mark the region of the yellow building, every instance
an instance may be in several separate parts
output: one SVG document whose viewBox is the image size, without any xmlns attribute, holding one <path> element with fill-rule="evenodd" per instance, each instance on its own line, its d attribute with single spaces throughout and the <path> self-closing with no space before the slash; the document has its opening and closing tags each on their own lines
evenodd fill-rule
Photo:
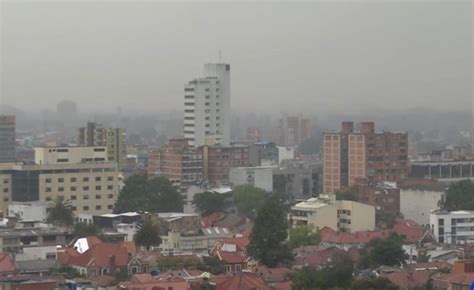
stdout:
<svg viewBox="0 0 474 290">
<path fill-rule="evenodd" d="M 305 225 L 312 225 L 317 229 L 321 229 L 324 227 L 328 227 L 334 230 L 344 232 L 353 232 L 367 230 L 374 230 L 375 226 L 375 207 L 357 202 L 345 200 L 335 200 L 335 195 L 326 195 L 319 198 L 311 198 L 292 207 L 289 217 L 292 226 Z"/>
<path fill-rule="evenodd" d="M 108 158 L 107 147 L 103 146 L 55 146 L 53 147 L 50 146 L 46 147 L 34 147 L 35 160 L 35 164 L 71 164 L 75 163 L 96 162 L 107 162 Z"/>
<path fill-rule="evenodd" d="M 0 210 L 7 211 L 9 201 L 44 201 L 48 204 L 52 202 L 57 197 L 61 196 L 70 201 L 74 214 L 103 214 L 112 212 L 116 200 L 119 192 L 118 177 L 118 171 L 115 163 L 99 162 L 91 163 L 59 164 L 26 165 L 18 164 L 2 164 L 0 171 Z"/>
</svg>

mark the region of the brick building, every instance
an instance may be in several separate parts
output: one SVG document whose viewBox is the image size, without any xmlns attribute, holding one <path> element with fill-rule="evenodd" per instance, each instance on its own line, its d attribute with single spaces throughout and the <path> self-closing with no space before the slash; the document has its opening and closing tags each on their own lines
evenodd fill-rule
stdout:
<svg viewBox="0 0 474 290">
<path fill-rule="evenodd" d="M 341 131 L 336 133 L 324 133 L 323 149 L 324 161 L 324 179 L 323 190 L 327 193 L 333 193 L 342 188 L 354 185 L 357 178 L 366 178 L 375 181 L 397 181 L 406 177 L 409 169 L 408 158 L 408 142 L 407 133 L 382 132 L 377 134 L 375 131 L 375 126 L 373 122 L 364 122 L 360 124 L 360 131 L 354 132 L 354 122 L 343 122 Z"/>
<path fill-rule="evenodd" d="M 208 180 L 209 184 L 215 186 L 225 185 L 229 183 L 229 174 L 231 168 L 238 167 L 248 166 L 249 161 L 248 154 L 248 146 L 240 145 L 236 145 L 232 146 L 202 146 L 203 154 L 203 172 L 204 178 Z"/>
</svg>

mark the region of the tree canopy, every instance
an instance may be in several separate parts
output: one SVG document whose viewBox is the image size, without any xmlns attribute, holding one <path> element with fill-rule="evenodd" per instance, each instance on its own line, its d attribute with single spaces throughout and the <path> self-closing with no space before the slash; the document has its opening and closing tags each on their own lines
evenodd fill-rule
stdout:
<svg viewBox="0 0 474 290">
<path fill-rule="evenodd" d="M 72 210 L 72 206 L 70 205 L 70 201 L 65 199 L 61 196 L 59 196 L 55 199 L 54 199 L 51 205 L 48 209 L 47 221 L 54 224 L 62 225 L 66 225 L 68 226 L 73 224 L 74 220 L 74 215 Z"/>
<path fill-rule="evenodd" d="M 360 266 L 364 268 L 376 267 L 381 265 L 392 266 L 398 266 L 404 264 L 407 257 L 402 247 L 402 238 L 396 234 L 392 234 L 391 236 L 386 239 L 375 239 L 370 242 L 365 248 L 361 250 L 361 255 Z"/>
<path fill-rule="evenodd" d="M 451 183 L 447 192 L 444 203 L 442 205 L 443 208 L 449 210 L 474 210 L 474 183 L 470 180 L 466 179 L 455 183 Z"/>
<path fill-rule="evenodd" d="M 318 289 L 348 289 L 352 281 L 353 267 L 353 263 L 351 259 L 345 255 L 336 255 L 331 264 L 324 268 L 320 269 L 313 267 L 305 267 L 303 268 L 292 276 L 293 288 L 295 290 Z"/>
<path fill-rule="evenodd" d="M 253 257 L 257 259 L 262 263 L 269 267 L 274 267 L 281 262 L 283 263 L 294 258 L 286 242 L 288 225 L 286 212 L 281 204 L 274 198 L 269 198 L 259 209 L 250 238 L 250 243 L 247 248 L 249 254 Z"/>
<path fill-rule="evenodd" d="M 290 229 L 289 234 L 289 245 L 291 249 L 297 248 L 303 246 L 314 245 L 318 245 L 320 241 L 320 234 L 315 230 L 314 226 L 310 225 L 302 225 Z"/>
<path fill-rule="evenodd" d="M 227 207 L 225 199 L 226 199 L 226 196 L 215 192 L 211 192 L 205 191 L 207 192 L 199 193 L 194 195 L 192 203 L 195 207 L 197 212 L 198 212 L 204 216 L 208 215 L 215 212 L 224 211 Z"/>
<path fill-rule="evenodd" d="M 97 236 L 101 234 L 101 230 L 100 229 L 97 225 L 89 223 L 81 222 L 79 222 L 74 224 L 74 231 L 73 233 L 74 237 Z"/>
<path fill-rule="evenodd" d="M 256 216 L 257 211 L 262 205 L 266 199 L 268 195 L 268 193 L 261 189 L 255 187 L 251 185 L 242 185 L 234 188 L 233 194 L 236 205 L 239 211 L 253 218 Z"/>
<path fill-rule="evenodd" d="M 142 223 L 140 228 L 137 232 L 134 237 L 134 241 L 137 246 L 145 247 L 147 250 L 153 246 L 159 246 L 162 241 L 160 237 L 160 233 L 158 225 L 150 218 L 145 218 Z"/>
<path fill-rule="evenodd" d="M 183 198 L 171 181 L 164 177 L 151 178 L 141 175 L 132 175 L 125 181 L 125 185 L 120 192 L 118 199 L 115 205 L 114 212 L 119 213 L 133 211 L 166 212 L 181 212 L 183 209 Z"/>
</svg>

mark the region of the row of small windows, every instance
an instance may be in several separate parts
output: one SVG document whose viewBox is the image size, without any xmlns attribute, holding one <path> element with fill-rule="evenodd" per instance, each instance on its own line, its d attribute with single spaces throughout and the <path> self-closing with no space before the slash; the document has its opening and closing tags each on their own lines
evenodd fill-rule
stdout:
<svg viewBox="0 0 474 290">
<path fill-rule="evenodd" d="M 59 183 L 63 183 L 65 180 L 65 178 L 61 178 L 61 177 L 57 179 L 58 184 Z M 95 181 L 99 182 L 102 181 L 102 177 L 98 176 L 96 178 L 95 176 Z M 82 180 L 84 182 L 89 182 L 90 178 L 88 177 L 83 177 Z M 45 181 L 45 183 L 52 183 L 52 178 L 46 178 Z M 107 179 L 107 181 L 114 181 L 114 177 L 112 176 L 108 176 Z M 71 177 L 70 180 L 70 182 L 77 182 L 77 178 L 75 177 Z M 5 184 L 5 179 L 4 182 Z M 6 183 L 8 183 L 7 181 Z"/>
<path fill-rule="evenodd" d="M 89 211 L 90 207 L 88 206 L 83 206 L 83 211 Z M 102 208 L 102 206 L 100 205 L 96 205 L 95 208 L 95 210 L 101 210 Z M 111 210 L 112 208 L 113 210 L 113 205 L 107 205 L 107 209 Z M 73 211 L 77 211 L 77 207 L 73 206 L 72 209 Z"/>
<path fill-rule="evenodd" d="M 64 192 L 65 187 L 58 187 L 57 191 L 60 192 Z M 45 192 L 52 192 L 52 188 L 50 187 L 46 187 L 45 190 Z M 108 185 L 107 188 L 107 190 L 113 190 L 114 188 L 114 186 L 112 185 Z M 70 191 L 77 191 L 77 187 L 73 186 L 71 188 L 70 186 Z M 83 191 L 87 191 L 89 190 L 89 186 L 83 186 Z M 99 185 L 94 188 L 97 190 L 102 190 L 102 186 Z M 5 191 L 3 192 L 7 192 L 9 191 Z"/>
<path fill-rule="evenodd" d="M 72 195 L 71 194 L 70 199 L 74 201 L 77 200 L 77 196 L 76 195 Z M 84 200 L 89 200 L 90 198 L 90 196 L 88 195 L 83 195 L 82 198 Z M 98 194 L 96 196 L 95 194 L 95 199 L 102 199 L 102 195 Z M 108 194 L 107 197 L 109 199 L 113 199 L 114 197 L 114 195 L 112 194 Z M 45 200 L 47 201 L 51 201 L 52 199 L 52 197 L 46 197 Z"/>
</svg>

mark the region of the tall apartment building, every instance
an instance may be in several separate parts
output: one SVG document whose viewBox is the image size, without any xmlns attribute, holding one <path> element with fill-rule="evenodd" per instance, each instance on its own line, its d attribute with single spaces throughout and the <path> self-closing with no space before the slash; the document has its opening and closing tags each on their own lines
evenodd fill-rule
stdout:
<svg viewBox="0 0 474 290">
<path fill-rule="evenodd" d="M 106 128 L 99 124 L 92 122 L 88 122 L 86 127 L 79 128 L 77 141 L 79 146 L 107 146 L 107 151 L 108 161 L 117 163 L 120 170 L 124 168 L 126 163 L 126 134 L 125 129 L 121 128 Z"/>
<path fill-rule="evenodd" d="M 197 147 L 205 145 L 215 145 L 220 144 L 227 147 L 230 143 L 230 65 L 222 63 L 213 64 L 209 63 L 204 65 L 204 77 L 195 79 L 187 83 L 184 89 L 185 93 L 184 98 L 184 137 L 190 140 L 191 145 Z"/>
<path fill-rule="evenodd" d="M 118 171 L 115 163 L 101 162 L 93 162 L 91 163 L 66 163 L 25 165 L 19 164 L 5 164 L 0 167 L 0 210 L 6 211 L 8 207 L 9 201 L 18 201 L 22 202 L 35 201 L 43 201 L 48 204 L 60 195 L 70 201 L 74 214 L 101 214 L 113 212 L 112 211 L 119 192 L 118 179 Z"/>
<path fill-rule="evenodd" d="M 354 131 L 354 126 L 353 122 L 343 122 L 341 131 L 337 133 L 324 133 L 323 147 L 324 165 L 324 177 L 323 190 L 327 193 L 333 193 L 341 189 L 355 184 L 357 178 L 366 178 L 375 181 L 397 181 L 406 177 L 409 171 L 408 156 L 408 142 L 407 133 L 402 133 L 386 132 L 376 133 L 374 123 L 372 122 L 365 122 L 361 123 L 361 130 L 357 132 Z"/>
<path fill-rule="evenodd" d="M 1 115 L 0 118 L 0 163 L 8 163 L 15 162 L 15 116 Z"/>
<path fill-rule="evenodd" d="M 295 116 L 285 116 L 279 120 L 278 133 L 278 138 L 277 143 L 281 146 L 292 147 L 296 147 L 311 136 L 311 132 L 310 123 L 309 119 L 302 118 Z"/>
<path fill-rule="evenodd" d="M 202 180 L 203 176 L 203 161 L 202 148 L 196 148 L 190 145 L 187 139 L 180 138 L 170 139 L 168 143 L 161 147 L 157 153 L 158 167 L 150 171 L 158 171 L 156 175 L 160 175 L 168 177 L 169 179 L 179 183 L 182 186 L 188 186 Z M 157 165 L 153 162 L 152 167 Z"/>
<path fill-rule="evenodd" d="M 249 153 L 248 146 L 240 145 L 236 145 L 232 146 L 202 146 L 203 154 L 203 177 L 208 181 L 210 185 L 215 186 L 228 185 L 230 181 L 230 170 L 231 168 L 248 166 L 249 159 L 248 155 Z"/>
</svg>

